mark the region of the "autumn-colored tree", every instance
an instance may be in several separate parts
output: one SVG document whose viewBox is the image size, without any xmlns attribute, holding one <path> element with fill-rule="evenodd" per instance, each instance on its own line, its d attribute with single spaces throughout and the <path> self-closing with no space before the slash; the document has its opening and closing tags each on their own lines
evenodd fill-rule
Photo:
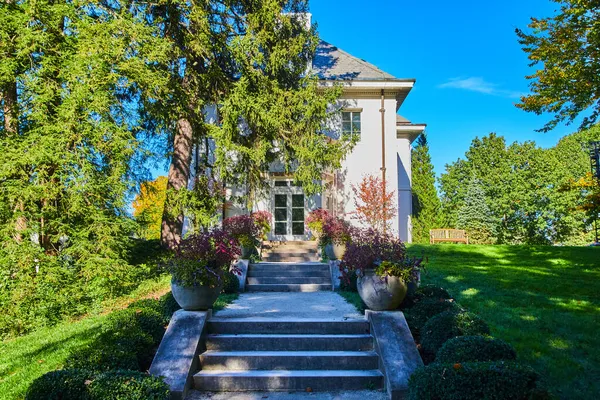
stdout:
<svg viewBox="0 0 600 400">
<path fill-rule="evenodd" d="M 355 197 L 355 210 L 353 214 L 360 223 L 366 225 L 379 232 L 385 232 L 389 230 L 393 219 L 397 214 L 397 209 L 394 201 L 395 191 L 389 190 L 380 177 L 371 175 L 365 175 L 359 185 L 352 185 L 352 189 Z"/>
<path fill-rule="evenodd" d="M 159 239 L 161 232 L 161 226 L 167 188 L 168 178 L 165 176 L 160 176 L 153 181 L 147 182 L 141 184 L 140 192 L 136 197 L 133 203 L 134 213 L 135 218 L 140 224 L 140 235 L 146 239 Z"/>
</svg>

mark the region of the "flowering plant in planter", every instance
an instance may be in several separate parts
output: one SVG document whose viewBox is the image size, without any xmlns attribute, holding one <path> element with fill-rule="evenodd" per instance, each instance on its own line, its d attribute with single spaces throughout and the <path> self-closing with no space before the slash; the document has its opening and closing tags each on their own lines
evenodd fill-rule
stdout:
<svg viewBox="0 0 600 400">
<path fill-rule="evenodd" d="M 305 220 L 307 226 L 316 238 L 320 239 L 323 234 L 323 229 L 325 224 L 327 220 L 331 218 L 330 214 L 326 209 L 318 208 L 309 212 Z"/>
<path fill-rule="evenodd" d="M 255 223 L 255 219 L 250 215 L 240 215 L 227 218 L 223 221 L 223 230 L 238 241 L 240 245 L 249 248 L 257 245 L 258 239 L 261 236 L 262 232 L 258 225 Z"/>
<path fill-rule="evenodd" d="M 267 235 L 271 230 L 272 214 L 267 211 L 258 211 L 251 214 L 258 231 L 259 235 L 258 239 L 263 240 L 267 240 Z"/>
<path fill-rule="evenodd" d="M 323 233 L 322 237 L 321 242 L 325 243 L 340 244 L 346 244 L 351 238 L 350 234 L 351 230 L 350 226 L 348 222 L 338 217 L 330 217 L 325 220 L 323 227 Z"/>
<path fill-rule="evenodd" d="M 217 229 L 209 232 L 192 235 L 182 240 L 176 249 L 173 256 L 165 265 L 166 269 L 172 274 L 173 282 L 183 287 L 206 286 L 212 288 L 219 287 L 222 283 L 223 275 L 228 272 L 233 261 L 237 259 L 240 254 L 239 248 L 235 239 L 222 230 Z"/>
<path fill-rule="evenodd" d="M 409 257 L 406 253 L 406 246 L 398 239 L 391 235 L 382 233 L 371 229 L 365 230 L 353 229 L 351 237 L 339 267 L 343 277 L 347 277 L 350 272 L 356 271 L 358 276 L 357 283 L 357 289 L 362 299 L 371 310 L 389 310 L 397 308 L 401 303 L 406 295 L 409 283 L 418 281 L 423 259 Z"/>
</svg>

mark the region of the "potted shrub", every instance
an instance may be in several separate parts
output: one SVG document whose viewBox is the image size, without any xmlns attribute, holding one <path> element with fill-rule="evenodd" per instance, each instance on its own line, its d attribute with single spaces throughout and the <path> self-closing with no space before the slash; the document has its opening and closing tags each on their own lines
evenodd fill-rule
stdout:
<svg viewBox="0 0 600 400">
<path fill-rule="evenodd" d="M 325 247 L 327 255 L 330 259 L 342 259 L 345 251 L 346 251 L 346 244 L 350 239 L 350 228 L 349 223 L 338 217 L 330 217 L 325 222 L 323 226 L 323 234 L 321 238 L 321 243 Z"/>
<path fill-rule="evenodd" d="M 192 235 L 181 241 L 173 256 L 167 263 L 167 269 L 172 275 L 171 287 L 174 298 L 181 307 L 186 310 L 206 310 L 211 308 L 222 290 L 225 275 L 230 269 L 232 262 L 236 260 L 240 254 L 238 242 L 225 232 L 221 230 L 215 230 L 205 233 Z M 234 272 L 239 273 L 235 267 Z"/>
<path fill-rule="evenodd" d="M 267 211 L 258 211 L 251 214 L 257 229 L 258 237 L 259 240 L 267 240 L 268 234 L 271 230 L 272 214 Z"/>
<path fill-rule="evenodd" d="M 323 229 L 326 222 L 329 218 L 331 218 L 329 213 L 326 209 L 318 208 L 308 213 L 305 223 L 311 232 L 314 239 L 320 242 L 320 240 L 323 234 Z"/>
<path fill-rule="evenodd" d="M 399 307 L 407 293 L 408 283 L 417 279 L 423 260 L 419 258 L 412 258 L 407 255 L 405 245 L 397 238 L 371 230 L 354 230 L 339 268 L 349 271 L 355 270 L 358 276 L 357 283 L 357 290 L 363 301 L 369 309 L 378 311 L 395 309 Z"/>
<path fill-rule="evenodd" d="M 232 237 L 236 239 L 241 247 L 241 258 L 245 259 L 249 259 L 252 254 L 257 252 L 257 247 L 259 243 L 259 237 L 261 237 L 261 230 L 252 215 L 240 215 L 227 218 L 223 221 L 223 230 L 229 234 Z"/>
</svg>

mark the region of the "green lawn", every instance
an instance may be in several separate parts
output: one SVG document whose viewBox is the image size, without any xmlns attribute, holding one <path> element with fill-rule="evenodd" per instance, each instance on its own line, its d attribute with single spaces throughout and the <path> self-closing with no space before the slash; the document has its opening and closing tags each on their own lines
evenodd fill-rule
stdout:
<svg viewBox="0 0 600 400">
<path fill-rule="evenodd" d="M 490 325 L 493 335 L 507 341 L 516 347 L 520 360 L 529 364 L 542 374 L 548 387 L 561 399 L 589 399 L 600 398 L 600 248 L 523 246 L 410 245 L 410 253 L 422 254 L 429 258 L 428 269 L 423 278 L 423 283 L 431 283 L 447 288 L 458 302 L 485 319 Z"/>
<path fill-rule="evenodd" d="M 68 321 L 52 327 L 45 328 L 27 335 L 11 340 L 0 342 L 0 399 L 4 400 L 23 399 L 28 386 L 33 380 L 47 372 L 62 367 L 65 360 L 71 353 L 93 342 L 97 335 L 98 329 L 108 314 L 113 310 L 123 308 L 133 301 L 141 298 L 158 297 L 168 291 L 170 287 L 170 276 L 166 276 L 156 280 L 152 280 L 144 283 L 135 291 L 129 295 L 112 301 L 106 304 L 102 313 L 85 317 L 75 321 Z M 219 309 L 237 298 L 237 294 L 220 296 L 215 305 L 215 310 Z"/>
</svg>

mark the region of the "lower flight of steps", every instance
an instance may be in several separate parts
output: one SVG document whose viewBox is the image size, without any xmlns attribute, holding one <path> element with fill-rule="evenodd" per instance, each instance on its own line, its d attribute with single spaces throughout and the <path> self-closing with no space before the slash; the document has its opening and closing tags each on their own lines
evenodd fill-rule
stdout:
<svg viewBox="0 0 600 400">
<path fill-rule="evenodd" d="M 262 260 L 266 262 L 314 262 L 319 260 L 320 256 L 317 241 L 293 241 L 281 242 L 269 241 L 262 244 Z"/>
<path fill-rule="evenodd" d="M 379 389 L 383 384 L 383 374 L 378 370 L 379 358 L 373 347 L 373 338 L 369 331 L 369 323 L 364 320 L 299 320 L 227 319 L 213 318 L 207 322 L 206 352 L 200 355 L 201 370 L 194 375 L 194 389 L 202 391 L 331 391 Z"/>
<path fill-rule="evenodd" d="M 262 262 L 249 265 L 247 276 L 246 291 L 304 292 L 327 291 L 332 291 L 332 285 L 329 264 L 311 262 L 295 263 L 282 263 Z"/>
</svg>

